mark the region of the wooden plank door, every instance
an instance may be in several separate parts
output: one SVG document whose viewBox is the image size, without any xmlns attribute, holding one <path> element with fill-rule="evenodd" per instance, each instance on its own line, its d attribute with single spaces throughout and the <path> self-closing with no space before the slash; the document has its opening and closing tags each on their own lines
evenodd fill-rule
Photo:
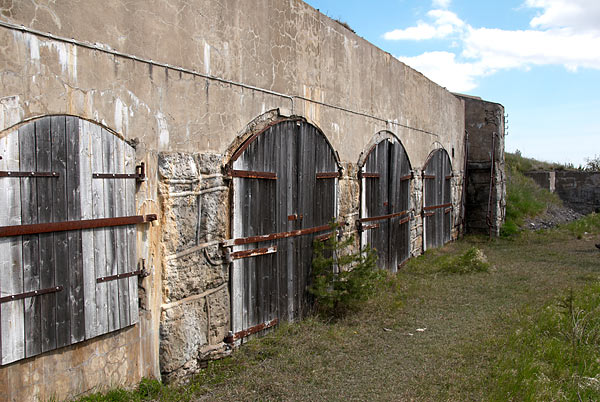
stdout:
<svg viewBox="0 0 600 402">
<path fill-rule="evenodd" d="M 425 249 L 440 247 L 450 240 L 452 216 L 451 187 L 452 170 L 449 156 L 444 149 L 438 149 L 431 154 L 425 167 L 423 175 L 424 206 L 423 208 L 425 245 Z"/>
<path fill-rule="evenodd" d="M 408 157 L 402 145 L 394 139 L 390 138 L 380 142 L 370 151 L 364 164 L 361 169 L 361 243 L 362 247 L 369 245 L 377 251 L 379 267 L 396 272 L 398 266 L 408 258 L 410 250 L 410 218 L 409 205 L 411 172 Z"/>
<path fill-rule="evenodd" d="M 328 230 L 328 223 L 335 217 L 336 189 L 337 165 L 334 153 L 322 134 L 317 129 L 303 121 L 289 120 L 275 124 L 249 140 L 232 158 L 233 193 L 232 252 L 232 329 L 235 334 L 277 320 L 292 320 L 302 317 L 309 303 L 307 292 L 312 256 L 312 240 L 316 232 Z M 326 172 L 327 178 L 318 176 L 318 172 Z"/>
<path fill-rule="evenodd" d="M 99 283 L 98 278 L 135 271 L 137 263 L 135 253 L 135 226 L 120 226 L 103 229 L 59 230 L 36 232 L 34 228 L 26 235 L 0 235 L 0 365 L 76 343 L 137 322 L 137 277 L 130 276 Z M 71 116 L 42 117 L 0 137 L 0 234 L 13 229 L 18 231 L 27 225 L 55 224 L 57 228 L 65 224 L 105 218 L 127 217 L 135 214 L 135 180 L 116 176 L 135 174 L 135 150 L 125 142 L 96 124 Z M 94 178 L 98 172 L 111 177 Z"/>
</svg>

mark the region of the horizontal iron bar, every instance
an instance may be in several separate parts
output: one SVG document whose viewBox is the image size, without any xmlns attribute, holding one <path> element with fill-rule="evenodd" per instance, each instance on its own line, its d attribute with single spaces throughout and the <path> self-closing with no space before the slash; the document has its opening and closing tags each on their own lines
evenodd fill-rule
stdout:
<svg viewBox="0 0 600 402">
<path fill-rule="evenodd" d="M 408 216 L 404 218 L 399 221 L 398 224 L 401 225 L 410 221 L 410 217 Z"/>
<path fill-rule="evenodd" d="M 367 230 L 379 228 L 381 226 L 378 224 L 374 224 L 370 225 L 366 225 L 361 227 L 362 231 Z"/>
<path fill-rule="evenodd" d="M 37 290 L 18 294 L 2 297 L 0 299 L 0 303 L 4 303 L 8 302 L 41 295 L 46 294 L 52 293 L 59 292 L 63 290 L 63 286 L 55 286 L 55 287 Z"/>
<path fill-rule="evenodd" d="M 415 176 L 412 173 L 411 174 L 403 176 L 401 176 L 399 180 L 402 181 L 409 180 L 413 178 Z"/>
<path fill-rule="evenodd" d="M 246 178 L 266 179 L 273 180 L 277 179 L 276 173 L 270 172 L 253 171 L 237 170 L 230 170 L 231 177 Z"/>
<path fill-rule="evenodd" d="M 230 344 L 237 340 L 248 336 L 261 331 L 272 327 L 278 324 L 278 319 L 276 318 L 272 320 L 249 328 L 245 330 L 240 331 L 233 334 L 231 332 L 224 340 L 224 342 Z"/>
<path fill-rule="evenodd" d="M 340 173 L 338 172 L 320 172 L 316 174 L 316 178 L 319 179 L 327 179 L 338 178 L 340 177 Z"/>
<path fill-rule="evenodd" d="M 378 173 L 364 172 L 360 172 L 361 178 L 380 178 L 380 174 Z"/>
<path fill-rule="evenodd" d="M 291 221 L 302 220 L 303 218 L 303 214 L 297 215 L 299 214 L 291 214 L 293 215 L 288 215 L 287 219 L 289 220 L 287 221 Z"/>
<path fill-rule="evenodd" d="M 434 216 L 435 214 L 435 212 L 424 212 L 424 216 L 427 217 Z"/>
<path fill-rule="evenodd" d="M 452 174 L 450 175 L 445 176 L 445 179 L 448 180 L 452 178 L 454 176 Z"/>
<path fill-rule="evenodd" d="M 402 216 L 408 213 L 409 212 L 405 210 L 400 212 L 386 215 L 372 217 L 364 218 L 359 219 L 360 222 L 367 222 L 380 220 L 389 219 L 400 216 Z"/>
<path fill-rule="evenodd" d="M 146 215 L 129 216 L 123 217 L 107 218 L 73 221 L 68 221 L 47 223 L 9 226 L 0 227 L 0 237 L 27 235 L 45 233 L 66 231 L 87 229 L 118 226 L 130 225 L 151 222 L 157 220 L 156 214 L 148 214 Z"/>
<path fill-rule="evenodd" d="M 144 177 L 136 173 L 134 174 L 127 174 L 107 173 L 93 173 L 92 176 L 93 178 L 102 179 L 131 179 L 142 180 Z"/>
<path fill-rule="evenodd" d="M 265 255 L 272 254 L 277 252 L 277 246 L 270 246 L 272 247 L 254 249 L 235 252 L 232 252 L 230 255 L 231 259 L 239 259 Z"/>
<path fill-rule="evenodd" d="M 240 245 L 274 240 L 299 236 L 328 230 L 332 227 L 329 224 L 321 226 L 297 230 L 287 232 L 283 232 L 265 235 L 253 236 L 244 238 L 230 239 L 223 242 L 220 244 L 224 247 L 229 247 L 235 245 Z"/>
<path fill-rule="evenodd" d="M 447 213 L 451 211 L 452 209 L 450 206 L 448 209 L 447 207 L 444 211 L 444 213 Z"/>
<path fill-rule="evenodd" d="M 333 232 L 329 232 L 329 233 L 322 234 L 317 236 L 315 236 L 315 240 L 322 241 L 328 240 L 333 234 Z"/>
<path fill-rule="evenodd" d="M 95 282 L 100 283 L 114 280 L 136 276 L 144 275 L 144 270 L 138 270 L 136 271 L 124 273 L 108 276 L 97 278 Z"/>
<path fill-rule="evenodd" d="M 452 206 L 452 203 L 448 203 L 444 204 L 438 205 L 424 207 L 423 209 L 426 210 L 434 210 L 434 209 L 450 207 Z"/>
<path fill-rule="evenodd" d="M 437 177 L 434 175 L 429 175 L 423 174 L 423 179 L 434 179 Z"/>
<path fill-rule="evenodd" d="M 20 171 L 0 171 L 0 177 L 59 177 L 59 173 L 57 172 L 38 172 L 30 171 L 32 172 Z"/>
</svg>

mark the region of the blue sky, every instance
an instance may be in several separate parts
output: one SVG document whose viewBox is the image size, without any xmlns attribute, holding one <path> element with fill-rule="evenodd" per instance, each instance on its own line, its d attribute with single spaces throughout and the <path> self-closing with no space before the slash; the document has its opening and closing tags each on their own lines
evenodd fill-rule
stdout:
<svg viewBox="0 0 600 402">
<path fill-rule="evenodd" d="M 542 160 L 580 165 L 588 158 L 600 155 L 600 0 L 349 0 L 304 0 L 330 17 L 345 21 L 361 36 L 452 91 L 475 95 L 504 105 L 508 118 L 507 151 L 521 150 L 522 155 Z"/>
</svg>

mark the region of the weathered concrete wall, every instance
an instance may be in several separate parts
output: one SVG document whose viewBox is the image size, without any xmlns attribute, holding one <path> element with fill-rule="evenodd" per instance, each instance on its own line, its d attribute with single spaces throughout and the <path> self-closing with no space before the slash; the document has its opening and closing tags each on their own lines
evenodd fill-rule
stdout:
<svg viewBox="0 0 600 402">
<path fill-rule="evenodd" d="M 534 180 L 539 185 L 543 188 L 556 193 L 565 204 L 577 212 L 584 214 L 600 211 L 600 172 L 565 171 L 535 171 L 527 172 L 526 175 Z"/>
<path fill-rule="evenodd" d="M 81 361 L 88 362 L 102 350 L 139 344 L 138 371 L 108 378 L 93 370 L 84 386 L 72 372 L 88 372 L 63 350 L 0 369 L 7 400 L 18 400 L 20 395 L 75 395 L 95 387 L 114 383 L 135 384 L 140 376 L 160 376 L 176 379 L 196 370 L 206 357 L 228 353 L 222 341 L 229 328 L 228 266 L 217 243 L 229 237 L 229 183 L 223 178 L 221 169 L 241 141 L 280 115 L 298 115 L 320 128 L 338 153 L 344 170 L 339 183 L 340 216 L 350 230 L 359 212 L 359 182 L 356 174 L 359 158 L 379 131 L 389 131 L 405 146 L 415 174 L 412 185 L 412 256 L 422 253 L 421 188 L 420 172 L 431 151 L 443 146 L 451 157 L 454 212 L 453 238 L 460 232 L 464 152 L 464 104 L 452 94 L 299 0 L 222 1 L 131 1 L 81 2 L 72 0 L 43 4 L 8 0 L 0 6 L 0 135 L 13 125 L 44 114 L 71 114 L 103 124 L 138 144 L 137 160 L 147 162 L 149 179 L 137 195 L 140 213 L 159 213 L 160 225 L 144 234 L 138 245 L 154 273 L 143 281 L 147 311 L 134 328 L 103 337 L 72 349 Z M 32 384 L 13 389 L 15 375 L 26 370 L 31 378 L 41 378 L 49 371 L 48 360 L 73 370 L 53 373 L 60 390 L 50 384 L 41 392 Z"/>
<path fill-rule="evenodd" d="M 506 203 L 506 191 L 504 141 L 505 132 L 504 127 L 504 109 L 502 105 L 477 98 L 463 95 L 456 95 L 465 102 L 465 126 L 467 133 L 467 184 L 464 211 L 465 215 L 466 231 L 476 233 L 487 233 L 494 236 L 498 236 L 503 223 Z"/>
</svg>

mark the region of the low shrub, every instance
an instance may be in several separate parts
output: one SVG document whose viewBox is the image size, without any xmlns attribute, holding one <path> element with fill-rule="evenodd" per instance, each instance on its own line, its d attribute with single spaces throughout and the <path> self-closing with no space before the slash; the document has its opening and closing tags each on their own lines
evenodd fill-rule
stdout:
<svg viewBox="0 0 600 402">
<path fill-rule="evenodd" d="M 488 272 L 490 267 L 486 257 L 481 250 L 473 246 L 469 248 L 466 252 L 460 255 L 450 256 L 445 256 L 440 258 L 439 269 L 441 272 L 452 273 L 465 274 L 479 272 Z"/>
</svg>

